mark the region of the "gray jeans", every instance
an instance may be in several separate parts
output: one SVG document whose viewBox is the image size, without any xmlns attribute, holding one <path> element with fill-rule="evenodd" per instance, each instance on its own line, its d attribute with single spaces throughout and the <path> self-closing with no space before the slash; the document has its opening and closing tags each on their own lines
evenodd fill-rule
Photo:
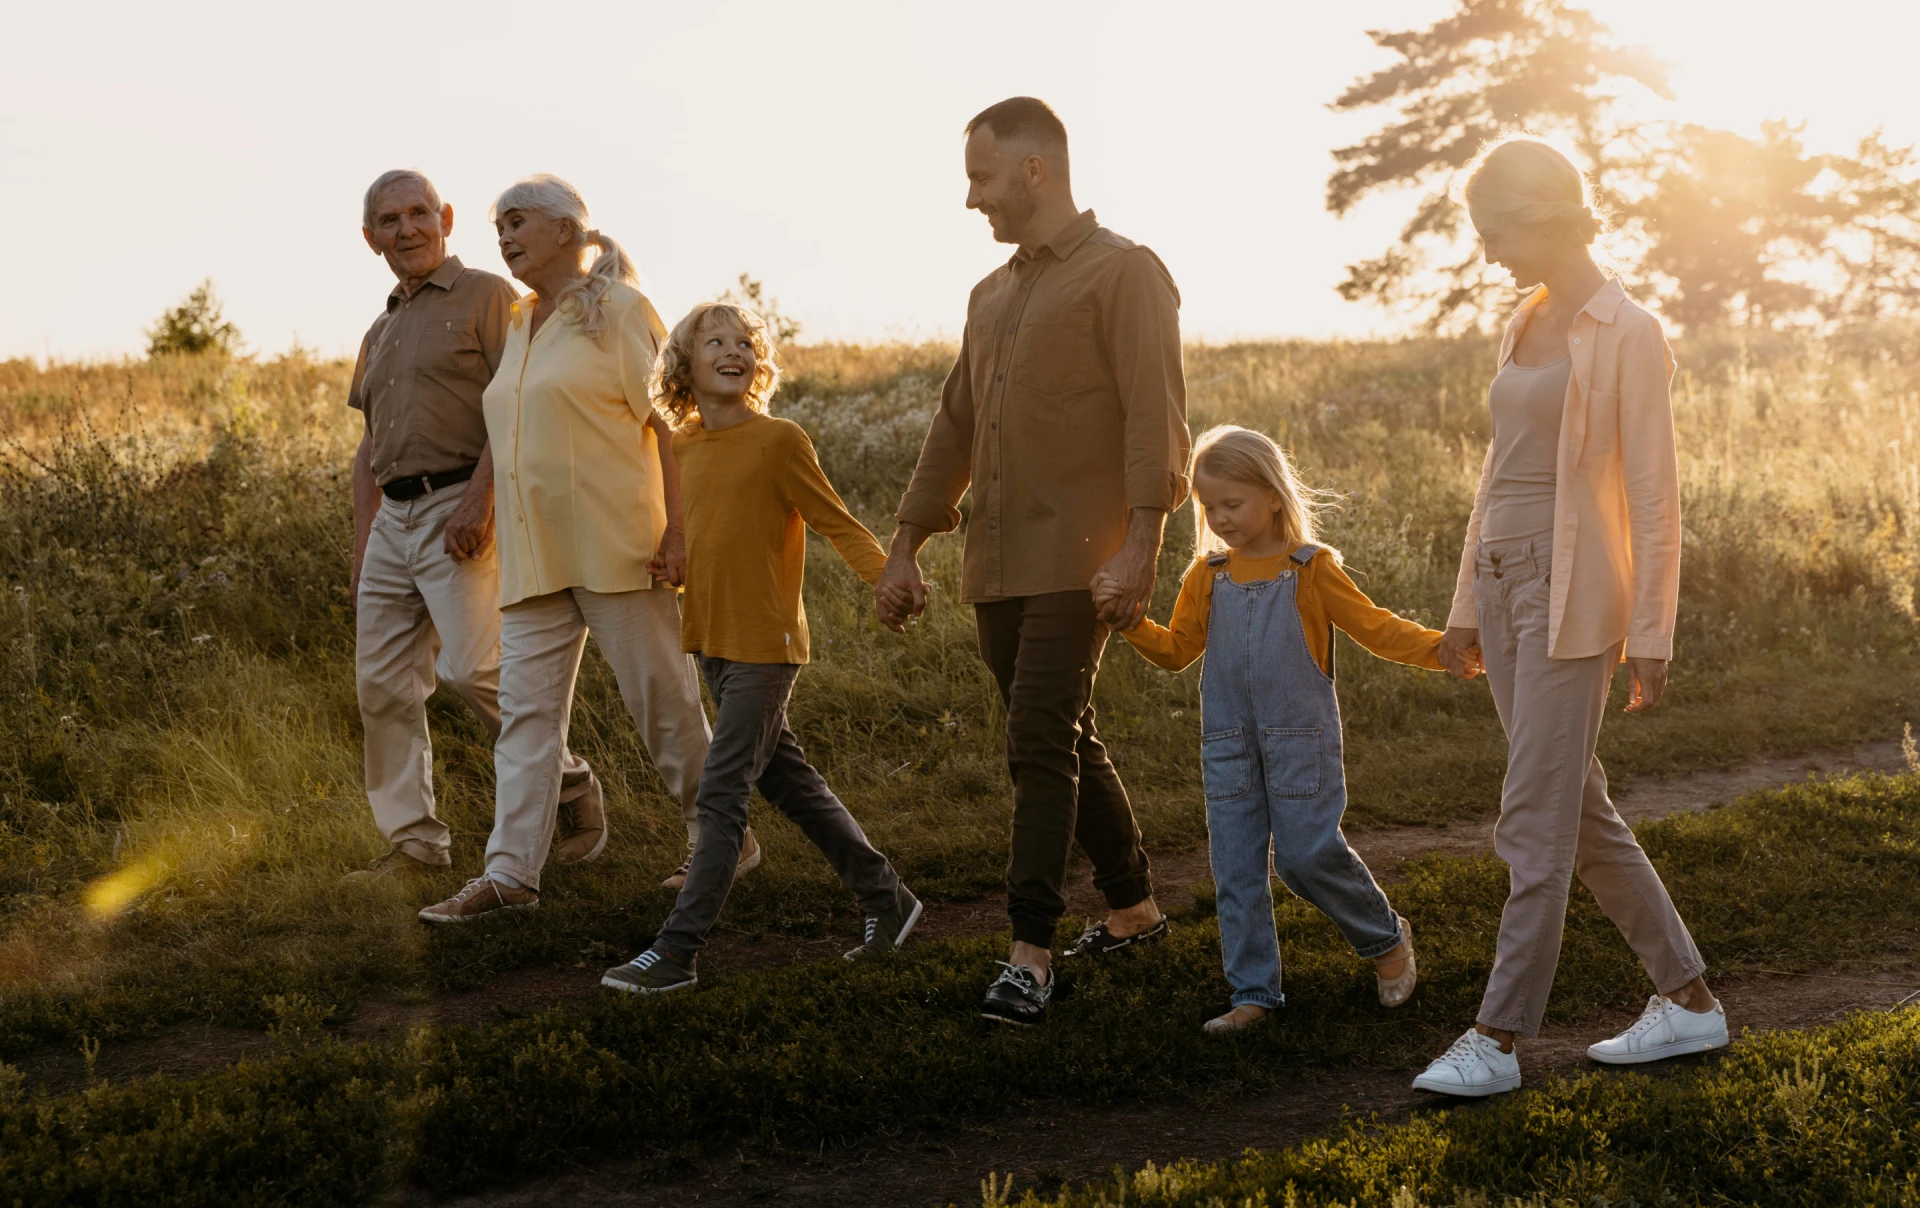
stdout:
<svg viewBox="0 0 1920 1208">
<path fill-rule="evenodd" d="M 797 825 L 821 851 L 869 916 L 894 908 L 900 883 L 889 861 L 869 844 L 859 825 L 809 762 L 788 724 L 787 705 L 799 665 L 742 663 L 703 655 L 697 661 L 716 705 L 716 718 L 698 792 L 699 835 L 686 882 L 652 946 L 684 964 L 691 964 L 717 919 L 734 880 L 748 817 L 748 800 L 754 788 Z"/>
<path fill-rule="evenodd" d="M 1545 537 L 1483 546 L 1477 552 L 1474 586 L 1484 669 L 1510 745 L 1495 843 L 1496 853 L 1510 866 L 1510 893 L 1500 924 L 1495 961 L 1477 1020 L 1484 1026 L 1534 1036 L 1541 1024 L 1558 960 L 1572 876 L 1577 875 L 1641 960 L 1659 993 L 1670 993 L 1702 974 L 1705 964 L 1656 871 L 1609 799 L 1605 773 L 1594 754 L 1619 647 L 1588 658 L 1554 659 L 1547 652 L 1550 541 Z"/>
</svg>

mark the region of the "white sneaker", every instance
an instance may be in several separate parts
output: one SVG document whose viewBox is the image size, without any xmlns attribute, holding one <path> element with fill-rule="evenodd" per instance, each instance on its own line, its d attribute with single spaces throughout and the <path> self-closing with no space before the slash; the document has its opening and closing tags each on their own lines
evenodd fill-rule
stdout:
<svg viewBox="0 0 1920 1208">
<path fill-rule="evenodd" d="M 1482 1097 L 1514 1090 L 1520 1086 L 1521 1076 L 1516 1052 L 1502 1052 L 1497 1041 L 1470 1028 L 1452 1046 L 1411 1083 L 1414 1089 L 1467 1097 Z"/>
<path fill-rule="evenodd" d="M 1716 999 L 1711 1011 L 1700 1013 L 1690 1011 L 1662 995 L 1656 994 L 1649 998 L 1645 1011 L 1637 1022 L 1617 1036 L 1590 1046 L 1587 1051 L 1592 1060 L 1609 1064 L 1636 1064 L 1724 1047 L 1730 1042 L 1724 1009 Z"/>
</svg>

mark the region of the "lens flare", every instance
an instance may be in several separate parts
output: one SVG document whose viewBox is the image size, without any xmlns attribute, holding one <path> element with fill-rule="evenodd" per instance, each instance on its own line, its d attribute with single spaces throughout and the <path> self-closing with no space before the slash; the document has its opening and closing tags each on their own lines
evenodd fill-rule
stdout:
<svg viewBox="0 0 1920 1208">
<path fill-rule="evenodd" d="M 141 896 L 159 883 L 168 871 L 169 862 L 160 854 L 151 854 L 140 858 L 112 873 L 92 881 L 82 890 L 82 901 L 89 916 L 97 921 L 106 921 L 119 916 Z"/>
</svg>

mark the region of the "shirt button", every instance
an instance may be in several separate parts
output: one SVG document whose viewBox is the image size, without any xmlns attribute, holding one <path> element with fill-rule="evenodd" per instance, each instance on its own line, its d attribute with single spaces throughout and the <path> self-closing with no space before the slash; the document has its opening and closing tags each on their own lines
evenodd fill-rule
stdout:
<svg viewBox="0 0 1920 1208">
<path fill-rule="evenodd" d="M 1573 345 L 1578 345 L 1582 342 L 1580 337 L 1574 337 L 1572 341 Z"/>
<path fill-rule="evenodd" d="M 998 426 L 997 421 L 993 421 L 989 424 L 991 429 L 996 430 Z"/>
<path fill-rule="evenodd" d="M 1009 325 L 1008 332 L 1013 334 L 1016 330 L 1016 325 Z"/>
<path fill-rule="evenodd" d="M 989 521 L 989 530 L 997 529 L 997 521 Z"/>
<path fill-rule="evenodd" d="M 997 481 L 1000 476 L 997 471 L 992 474 L 992 480 Z"/>
<path fill-rule="evenodd" d="M 1004 380 L 1004 374 L 997 374 L 995 380 L 999 382 Z"/>
</svg>

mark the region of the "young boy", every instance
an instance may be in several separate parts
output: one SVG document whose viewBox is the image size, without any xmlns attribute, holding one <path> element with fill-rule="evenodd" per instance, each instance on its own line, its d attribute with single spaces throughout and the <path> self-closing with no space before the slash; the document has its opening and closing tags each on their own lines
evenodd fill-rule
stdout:
<svg viewBox="0 0 1920 1208">
<path fill-rule="evenodd" d="M 878 580 L 886 556 L 872 534 L 850 515 L 818 465 L 811 443 L 799 425 L 763 414 L 779 376 L 763 319 L 744 308 L 712 302 L 698 306 L 677 324 L 659 358 L 653 389 L 655 403 L 673 423 L 685 510 L 686 564 L 682 635 L 684 649 L 695 654 L 718 714 L 698 793 L 699 838 L 673 910 L 647 952 L 606 972 L 602 985 L 631 993 L 658 993 L 696 985 L 695 961 L 733 883 L 753 788 L 795 822 L 825 855 L 866 912 L 865 942 L 845 955 L 851 960 L 890 952 L 907 940 L 923 909 L 805 756 L 787 721 L 787 701 L 801 665 L 808 661 L 808 634 L 801 598 L 806 526 L 824 535 L 868 584 Z"/>
</svg>

